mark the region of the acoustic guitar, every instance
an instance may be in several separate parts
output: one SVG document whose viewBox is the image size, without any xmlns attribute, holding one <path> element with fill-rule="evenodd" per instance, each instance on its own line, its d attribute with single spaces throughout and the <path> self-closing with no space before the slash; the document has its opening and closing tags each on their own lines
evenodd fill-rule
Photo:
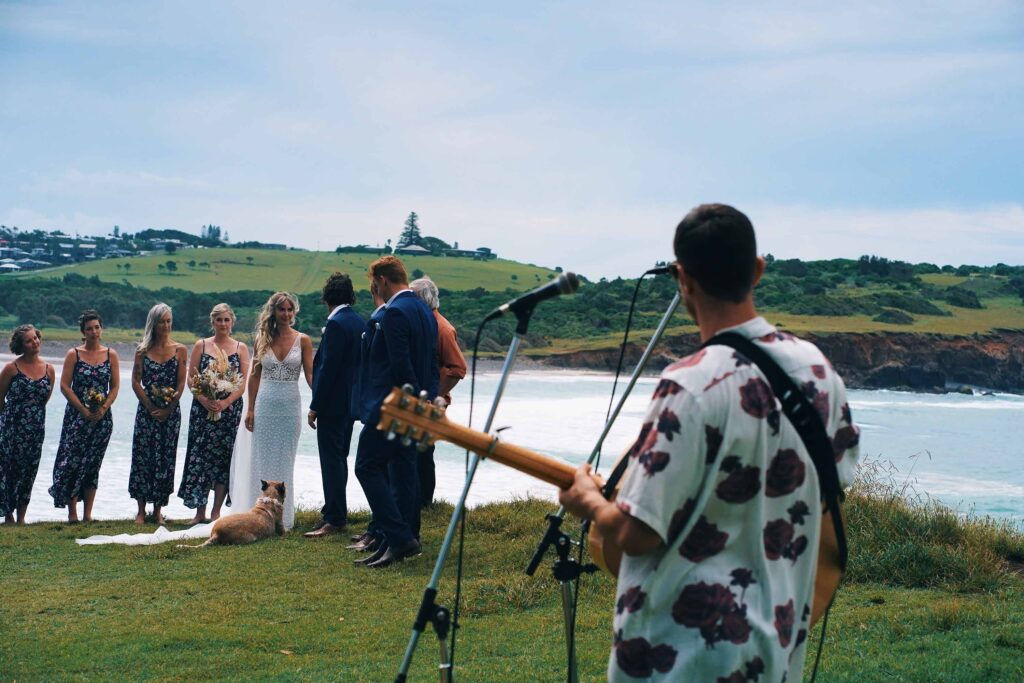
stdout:
<svg viewBox="0 0 1024 683">
<path fill-rule="evenodd" d="M 379 429 L 425 449 L 439 440 L 447 441 L 470 451 L 562 489 L 568 489 L 573 483 L 576 469 L 573 465 L 500 440 L 494 436 L 451 422 L 446 416 L 443 408 L 396 387 L 382 403 Z M 838 587 L 842 574 L 839 564 L 839 550 L 833 525 L 827 511 L 823 511 L 817 572 L 815 584 L 811 623 L 815 623 L 829 605 Z M 614 544 L 607 544 L 592 524 L 588 541 L 592 559 L 601 569 L 617 577 L 623 551 Z"/>
</svg>

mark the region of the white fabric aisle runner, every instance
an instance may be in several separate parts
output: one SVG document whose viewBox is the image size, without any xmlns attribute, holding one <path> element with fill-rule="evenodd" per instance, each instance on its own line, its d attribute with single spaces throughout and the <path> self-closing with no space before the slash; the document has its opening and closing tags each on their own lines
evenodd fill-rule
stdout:
<svg viewBox="0 0 1024 683">
<path fill-rule="evenodd" d="M 251 478 L 251 436 L 244 426 L 240 424 L 233 450 L 230 474 L 230 496 L 232 505 L 223 509 L 221 516 L 250 511 L 260 491 L 246 491 L 246 484 Z M 198 524 L 188 529 L 172 532 L 161 526 L 153 533 L 122 534 L 113 536 L 99 535 L 75 540 L 78 545 L 122 544 L 127 545 L 154 545 L 176 540 L 200 539 L 209 538 L 213 524 L 213 523 Z M 243 416 L 247 399 L 243 399 Z"/>
<path fill-rule="evenodd" d="M 121 534 L 113 536 L 99 535 L 75 540 L 76 544 L 83 545 L 120 544 L 127 545 L 153 545 L 176 540 L 209 538 L 213 524 L 212 523 L 199 524 L 187 529 L 172 532 L 161 526 L 153 533 Z"/>
</svg>

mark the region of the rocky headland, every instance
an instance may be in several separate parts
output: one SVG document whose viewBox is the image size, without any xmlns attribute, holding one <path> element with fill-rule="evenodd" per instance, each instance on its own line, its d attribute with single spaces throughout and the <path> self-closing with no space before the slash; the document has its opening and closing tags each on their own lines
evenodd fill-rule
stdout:
<svg viewBox="0 0 1024 683">
<path fill-rule="evenodd" d="M 894 389 L 941 393 L 962 387 L 1024 394 L 1024 331 L 997 330 L 990 333 L 962 336 L 913 333 L 807 334 L 802 336 L 821 348 L 851 388 Z M 614 372 L 620 350 L 614 349 L 583 351 L 547 356 L 542 359 L 545 365 L 564 368 L 580 368 Z M 647 367 L 650 372 L 657 372 L 675 359 L 693 352 L 700 343 L 696 333 L 665 337 Z M 630 343 L 626 353 L 626 373 L 638 361 L 643 349 L 642 344 Z"/>
</svg>

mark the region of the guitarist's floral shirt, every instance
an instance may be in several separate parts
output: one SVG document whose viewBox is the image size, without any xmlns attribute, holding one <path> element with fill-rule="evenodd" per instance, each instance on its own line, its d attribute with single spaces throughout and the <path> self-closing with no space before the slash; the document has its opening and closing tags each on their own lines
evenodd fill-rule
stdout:
<svg viewBox="0 0 1024 683">
<path fill-rule="evenodd" d="M 711 346 L 664 369 L 642 428 L 628 456 L 632 459 L 617 500 L 621 509 L 651 527 L 666 543 L 660 550 L 642 557 L 624 556 L 619 575 L 609 681 L 657 680 L 723 683 L 800 681 L 805 657 L 821 519 L 818 479 L 802 441 L 782 412 L 762 374 L 748 359 L 725 346 Z M 799 385 L 825 420 L 843 487 L 850 485 L 858 455 L 859 429 L 853 424 L 843 382 L 816 346 L 776 329 L 760 317 L 730 329 L 756 341 Z"/>
</svg>

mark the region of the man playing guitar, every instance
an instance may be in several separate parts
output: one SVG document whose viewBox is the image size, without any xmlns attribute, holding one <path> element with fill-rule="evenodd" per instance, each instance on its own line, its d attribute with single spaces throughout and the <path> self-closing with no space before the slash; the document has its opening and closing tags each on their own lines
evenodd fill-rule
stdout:
<svg viewBox="0 0 1024 683">
<path fill-rule="evenodd" d="M 608 667 L 609 681 L 801 681 L 811 615 L 822 517 L 819 480 L 807 449 L 756 364 L 728 346 L 710 345 L 664 369 L 637 439 L 627 455 L 629 464 L 615 502 L 607 501 L 586 464 L 577 470 L 572 487 L 560 493 L 561 503 L 579 517 L 591 520 L 603 541 L 624 551 L 618 579 L 613 648 Z M 843 382 L 816 346 L 778 330 L 754 312 L 753 289 L 764 271 L 764 260 L 758 256 L 753 226 L 744 214 L 726 205 L 699 205 L 676 227 L 674 273 L 689 313 L 699 326 L 702 342 L 728 330 L 748 338 L 769 355 L 797 385 L 822 418 L 832 445 L 841 487 L 850 485 L 858 456 L 859 429 L 853 424 Z"/>
</svg>

